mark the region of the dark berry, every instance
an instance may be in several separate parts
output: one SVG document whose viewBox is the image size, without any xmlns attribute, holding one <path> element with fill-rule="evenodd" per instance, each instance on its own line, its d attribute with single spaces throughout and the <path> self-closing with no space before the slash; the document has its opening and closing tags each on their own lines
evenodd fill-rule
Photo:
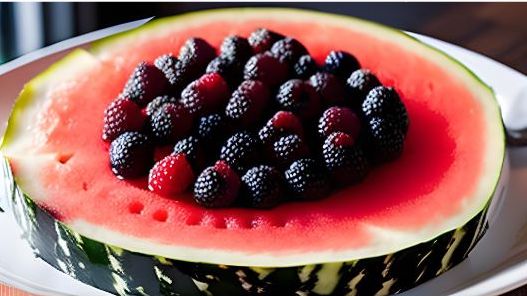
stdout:
<svg viewBox="0 0 527 296">
<path fill-rule="evenodd" d="M 123 96 L 130 99 L 141 106 L 144 106 L 157 96 L 165 92 L 166 91 L 168 82 L 163 72 L 153 65 L 141 62 L 133 71 L 126 84 L 123 91 Z"/>
<path fill-rule="evenodd" d="M 157 140 L 161 142 L 172 142 L 187 136 L 192 127 L 193 117 L 183 105 L 179 104 L 167 103 L 160 107 L 157 112 L 155 112 L 151 118 L 150 124 L 152 133 Z"/>
<path fill-rule="evenodd" d="M 280 166 L 287 166 L 296 160 L 307 157 L 309 153 L 307 146 L 299 136 L 294 134 L 284 136 L 278 139 L 273 145 L 274 158 Z"/>
<path fill-rule="evenodd" d="M 267 123 L 259 132 L 259 138 L 263 144 L 271 144 L 275 142 L 279 137 L 291 134 L 295 134 L 300 136 L 302 138 L 304 135 L 304 130 L 300 118 L 293 113 L 288 111 L 278 111 Z"/>
<path fill-rule="evenodd" d="M 293 67 L 295 77 L 302 79 L 307 79 L 318 71 L 318 67 L 314 59 L 309 55 L 302 55 L 296 62 Z"/>
<path fill-rule="evenodd" d="M 246 61 L 241 61 L 221 56 L 218 56 L 211 61 L 208 65 L 206 69 L 206 73 L 217 73 L 221 75 L 233 89 L 242 79 L 243 75 L 243 68 Z"/>
<path fill-rule="evenodd" d="M 352 55 L 347 52 L 343 51 L 331 51 L 327 56 L 325 60 L 324 70 L 327 72 L 342 78 L 344 79 L 348 78 L 351 73 L 356 70 L 360 68 L 360 65 L 357 59 Z"/>
<path fill-rule="evenodd" d="M 276 99 L 280 107 L 285 110 L 290 111 L 305 119 L 310 119 L 317 115 L 320 110 L 320 97 L 312 86 L 299 79 L 292 79 L 280 86 Z"/>
<path fill-rule="evenodd" d="M 259 147 L 257 140 L 255 139 L 253 135 L 247 132 L 238 132 L 233 135 L 229 138 L 221 149 L 220 154 L 220 159 L 225 161 L 232 167 L 238 171 L 244 171 L 252 161 L 254 161 L 257 156 L 257 151 Z"/>
<path fill-rule="evenodd" d="M 189 77 L 187 76 L 188 69 L 184 67 L 183 63 L 178 59 L 170 54 L 166 54 L 159 57 L 155 60 L 154 64 L 157 68 L 163 72 L 168 82 L 170 89 L 173 93 L 181 91 L 188 82 Z"/>
<path fill-rule="evenodd" d="M 160 194 L 169 196 L 172 195 L 180 194 L 186 191 L 195 179 L 195 174 L 185 154 L 183 153 L 169 155 L 156 163 L 149 173 L 148 186 L 149 190 Z"/>
<path fill-rule="evenodd" d="M 270 49 L 275 42 L 279 40 L 284 38 L 284 36 L 278 33 L 268 30 L 264 28 L 259 28 L 251 33 L 248 39 L 249 44 L 251 45 L 252 49 L 255 54 L 264 52 Z"/>
<path fill-rule="evenodd" d="M 331 74 L 322 72 L 318 72 L 310 77 L 309 82 L 320 96 L 324 105 L 327 106 L 343 105 L 345 103 L 346 93 L 345 89 L 344 84 L 339 78 Z"/>
<path fill-rule="evenodd" d="M 372 158 L 377 162 L 383 162 L 393 160 L 401 155 L 404 147 L 405 134 L 400 129 L 397 123 L 388 119 L 377 117 L 369 120 L 369 127 L 370 137 L 369 144 L 373 148 L 370 153 Z"/>
<path fill-rule="evenodd" d="M 280 40 L 274 43 L 270 51 L 272 55 L 278 58 L 282 62 L 292 66 L 302 55 L 308 54 L 307 50 L 299 41 L 295 39 L 290 37 L 285 38 Z"/>
<path fill-rule="evenodd" d="M 252 55 L 252 49 L 247 39 L 236 35 L 232 35 L 225 38 L 221 44 L 220 55 L 229 59 L 238 61 L 242 62 L 246 62 L 248 58 Z"/>
<path fill-rule="evenodd" d="M 112 141 L 109 151 L 110 157 L 110 163 L 113 173 L 119 178 L 123 178 L 127 179 L 140 177 L 148 173 L 148 171 L 152 162 L 152 149 L 147 137 L 139 132 L 125 132 Z"/>
<path fill-rule="evenodd" d="M 159 96 L 157 97 L 149 103 L 148 104 L 146 108 L 146 113 L 148 116 L 152 116 L 159 108 L 165 104 L 170 103 L 177 103 L 177 99 L 175 97 L 166 95 L 164 96 Z"/>
<path fill-rule="evenodd" d="M 229 165 L 222 161 L 218 161 L 215 165 L 207 168 L 201 172 L 194 185 L 194 200 L 199 204 L 206 207 L 226 207 L 232 204 L 236 199 L 238 195 L 240 187 L 240 180 L 238 176 L 229 166 Z"/>
<path fill-rule="evenodd" d="M 369 167 L 366 157 L 359 146 L 354 144 L 353 138 L 348 134 L 340 132 L 335 132 L 328 136 L 324 142 L 322 152 L 326 168 L 334 180 L 343 185 L 355 183 L 363 179 L 367 175 Z"/>
<path fill-rule="evenodd" d="M 197 136 L 201 139 L 207 141 L 213 141 L 218 139 L 224 136 L 227 131 L 227 126 L 225 118 L 219 114 L 212 114 L 200 118 L 198 121 L 198 125 Z"/>
<path fill-rule="evenodd" d="M 285 172 L 285 178 L 289 188 L 298 198 L 306 200 L 311 200 L 320 198 L 327 194 L 329 187 L 327 178 L 322 169 L 314 159 L 306 158 L 293 162 Z"/>
<path fill-rule="evenodd" d="M 270 93 L 267 87 L 261 81 L 246 80 L 240 84 L 240 85 L 233 93 L 226 107 L 225 113 L 228 118 L 245 126 L 250 126 L 259 121 L 266 107 L 270 101 Z"/>
<path fill-rule="evenodd" d="M 346 82 L 347 88 L 351 96 L 352 103 L 352 107 L 356 108 L 360 108 L 368 93 L 373 88 L 381 85 L 380 81 L 377 78 L 372 72 L 366 69 L 360 69 L 353 72 L 349 77 Z"/>
<path fill-rule="evenodd" d="M 398 128 L 404 135 L 407 132 L 409 123 L 407 111 L 404 105 L 396 91 L 390 87 L 378 86 L 371 90 L 362 104 L 362 112 L 367 119 L 380 118 L 384 118 L 391 122 L 391 124 Z"/>
<path fill-rule="evenodd" d="M 331 107 L 324 111 L 323 115 L 319 118 L 318 131 L 320 136 L 324 138 L 335 132 L 343 132 L 351 135 L 354 139 L 358 138 L 361 128 L 361 123 L 359 118 L 350 108 L 344 107 Z"/>
<path fill-rule="evenodd" d="M 266 53 L 264 53 L 255 55 L 249 59 L 244 68 L 244 80 L 258 80 L 262 82 L 271 87 L 274 87 L 279 85 L 287 79 L 288 74 L 289 70 L 287 65 L 281 62 L 276 58 Z"/>
<path fill-rule="evenodd" d="M 279 171 L 270 166 L 265 165 L 261 165 L 249 169 L 242 178 L 242 186 L 244 194 L 244 197 L 249 206 L 256 208 L 269 208 L 278 204 L 284 194 L 282 177 Z"/>
<path fill-rule="evenodd" d="M 142 131 L 146 119 L 138 105 L 129 99 L 117 99 L 108 106 L 104 113 L 104 123 L 102 137 L 104 141 L 111 141 L 121 134 L 127 131 Z"/>
<path fill-rule="evenodd" d="M 188 137 L 178 141 L 174 146 L 173 151 L 174 154 L 184 153 L 189 161 L 193 166 L 195 168 L 199 169 L 203 167 L 205 162 L 204 161 L 204 153 L 203 148 L 200 144 L 199 139 L 193 136 Z"/>
<path fill-rule="evenodd" d="M 230 94 L 228 86 L 222 76 L 217 73 L 210 73 L 202 76 L 188 85 L 182 92 L 180 102 L 193 114 L 205 114 L 221 110 L 227 102 Z"/>
<path fill-rule="evenodd" d="M 206 41 L 200 38 L 189 38 L 184 44 L 181 48 L 179 54 L 179 58 L 186 73 L 189 79 L 194 79 L 203 73 L 208 64 L 216 55 L 215 49 Z"/>
</svg>

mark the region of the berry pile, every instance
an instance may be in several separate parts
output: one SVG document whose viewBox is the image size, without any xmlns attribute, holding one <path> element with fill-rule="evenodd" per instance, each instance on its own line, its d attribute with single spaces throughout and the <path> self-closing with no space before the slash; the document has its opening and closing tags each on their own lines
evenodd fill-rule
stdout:
<svg viewBox="0 0 527 296">
<path fill-rule="evenodd" d="M 384 86 L 371 71 L 361 68 L 358 60 L 350 53 L 343 51 L 331 51 L 321 65 L 312 57 L 304 45 L 297 40 L 266 29 L 257 29 L 246 38 L 234 35 L 225 38 L 218 51 L 203 39 L 191 38 L 184 43 L 177 56 L 168 54 L 158 57 L 153 63 L 141 62 L 134 70 L 120 95 L 107 108 L 104 114 L 103 140 L 111 143 L 109 148 L 111 169 L 118 178 L 130 179 L 148 176 L 148 190 L 171 197 L 185 192 L 192 192 L 195 202 L 205 207 L 244 206 L 258 208 L 270 208 L 288 199 L 309 200 L 325 197 L 332 189 L 357 183 L 365 178 L 372 166 L 396 159 L 402 153 L 409 122 L 406 109 L 395 89 Z"/>
</svg>

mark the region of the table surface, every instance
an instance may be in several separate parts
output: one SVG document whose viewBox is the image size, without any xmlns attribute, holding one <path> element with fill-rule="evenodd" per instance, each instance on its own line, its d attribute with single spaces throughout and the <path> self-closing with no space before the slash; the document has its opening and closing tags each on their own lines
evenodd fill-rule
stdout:
<svg viewBox="0 0 527 296">
<path fill-rule="evenodd" d="M 469 3 L 457 4 L 444 4 L 417 5 L 407 4 L 390 4 L 395 8 L 393 16 L 387 16 L 383 22 L 383 16 L 373 15 L 360 15 L 363 4 L 350 5 L 347 11 L 351 14 L 373 19 L 408 30 L 438 38 L 443 40 L 483 54 L 503 63 L 527 75 L 527 3 L 481 3 L 475 4 Z M 507 296 L 527 296 L 527 285 L 505 294 Z M 406 22 L 401 21 L 405 13 L 414 12 Z M 334 4 L 324 5 L 323 10 L 331 11 Z M 312 3 L 299 6 L 315 8 Z M 185 5 L 192 4 L 178 4 L 179 9 L 185 9 Z M 164 11 L 169 13 L 173 10 L 174 6 Z M 2 289 L 0 284 L 0 295 L 6 295 Z M 168 4 L 156 4 L 162 6 Z M 142 15 L 133 15 L 137 17 Z"/>
</svg>

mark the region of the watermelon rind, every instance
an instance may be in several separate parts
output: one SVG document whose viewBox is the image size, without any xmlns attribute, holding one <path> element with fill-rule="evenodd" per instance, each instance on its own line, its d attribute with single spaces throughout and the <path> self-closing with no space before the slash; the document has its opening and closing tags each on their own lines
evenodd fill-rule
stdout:
<svg viewBox="0 0 527 296">
<path fill-rule="evenodd" d="M 151 22 L 137 30 L 110 37 L 93 44 L 90 51 L 76 50 L 29 82 L 21 93 L 14 107 L 1 147 L 6 158 L 2 169 L 7 190 L 12 193 L 5 200 L 23 229 L 25 236 L 39 257 L 58 269 L 86 283 L 118 295 L 255 295 L 387 295 L 407 290 L 446 271 L 466 258 L 488 227 L 489 206 L 503 195 L 501 174 L 504 170 L 505 142 L 500 112 L 492 90 L 467 68 L 456 60 L 400 31 L 374 23 L 343 16 L 289 9 L 226 9 L 192 13 Z M 390 246 L 391 248 L 357 256 L 312 258 L 280 262 L 267 258 L 254 260 L 237 256 L 231 261 L 224 261 L 222 257 L 195 256 L 190 258 L 163 251 L 152 246 L 128 245 L 121 240 L 112 238 L 91 225 L 65 225 L 35 203 L 26 192 L 39 192 L 38 184 L 32 181 L 32 167 L 20 168 L 21 174 L 14 177 L 7 159 L 17 153 L 17 147 L 24 144 L 23 132 L 24 122 L 31 122 L 32 110 L 38 110 L 47 87 L 55 83 L 58 78 L 99 59 L 114 49 L 133 41 L 162 31 L 167 24 L 189 26 L 206 18 L 224 17 L 235 15 L 242 21 L 244 17 L 271 15 L 275 17 L 300 18 L 316 18 L 330 22 L 359 24 L 366 30 L 392 39 L 421 55 L 436 59 L 465 81 L 475 91 L 481 94 L 485 108 L 497 116 L 490 132 L 499 143 L 488 155 L 493 158 L 478 192 L 482 196 L 475 205 L 465 211 L 463 216 L 444 224 L 443 231 L 435 234 L 417 234 L 408 241 Z"/>
</svg>

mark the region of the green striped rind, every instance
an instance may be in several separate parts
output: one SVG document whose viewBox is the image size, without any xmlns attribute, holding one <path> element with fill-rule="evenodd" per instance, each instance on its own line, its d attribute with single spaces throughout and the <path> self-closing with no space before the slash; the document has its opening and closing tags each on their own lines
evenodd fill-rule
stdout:
<svg viewBox="0 0 527 296">
<path fill-rule="evenodd" d="M 335 295 L 385 295 L 405 291 L 439 275 L 462 261 L 483 235 L 487 228 L 487 215 L 488 205 L 466 224 L 460 228 L 447 232 L 432 240 L 385 256 L 369 258 L 348 262 L 339 262 L 292 267 L 273 268 L 243 267 L 186 262 L 132 252 L 83 237 L 55 219 L 51 214 L 38 206 L 24 194 L 13 178 L 8 162 L 4 159 L 2 169 L 5 181 L 6 191 L 10 193 L 3 202 L 10 206 L 27 239 L 38 256 L 59 270 L 83 282 L 109 292 L 120 295 Z"/>
</svg>

